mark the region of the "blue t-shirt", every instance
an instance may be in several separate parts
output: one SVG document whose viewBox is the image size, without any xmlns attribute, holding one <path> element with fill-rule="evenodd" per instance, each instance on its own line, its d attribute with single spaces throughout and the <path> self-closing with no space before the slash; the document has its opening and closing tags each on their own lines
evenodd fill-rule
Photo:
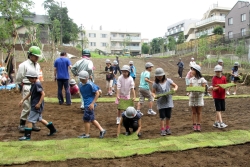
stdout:
<svg viewBox="0 0 250 167">
<path fill-rule="evenodd" d="M 54 66 L 57 70 L 57 79 L 69 79 L 69 75 L 68 68 L 71 64 L 70 60 L 68 58 L 64 57 L 60 57 L 56 59 L 54 63 Z"/>
<path fill-rule="evenodd" d="M 136 70 L 135 66 L 131 65 L 133 66 L 130 66 L 130 76 L 133 78 L 137 77 L 136 76 Z"/>
<path fill-rule="evenodd" d="M 89 106 L 93 101 L 95 97 L 95 93 L 99 90 L 99 87 L 92 82 L 90 81 L 87 82 L 87 83 L 83 85 L 80 81 L 79 85 L 79 89 L 81 94 L 84 101 L 84 107 L 89 107 Z M 96 104 L 95 105 L 96 107 Z"/>
<path fill-rule="evenodd" d="M 39 109 L 36 109 L 35 107 L 38 103 L 39 102 L 41 97 L 41 93 L 43 90 L 42 86 L 40 82 L 37 82 L 33 84 L 32 83 L 30 91 L 31 95 L 31 101 L 30 99 L 31 105 L 31 110 L 34 111 L 41 113 L 43 111 L 44 105 L 44 101 L 42 101 L 42 102 Z"/>
<path fill-rule="evenodd" d="M 145 71 L 141 73 L 140 82 L 139 88 L 142 88 L 148 90 L 150 89 L 149 84 L 149 83 L 145 81 L 145 77 L 146 78 L 150 79 L 150 72 L 146 71 Z"/>
</svg>

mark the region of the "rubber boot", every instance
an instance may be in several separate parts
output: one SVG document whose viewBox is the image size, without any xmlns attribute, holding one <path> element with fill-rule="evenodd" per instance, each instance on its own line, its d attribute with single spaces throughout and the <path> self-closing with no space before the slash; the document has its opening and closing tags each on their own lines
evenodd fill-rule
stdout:
<svg viewBox="0 0 250 167">
<path fill-rule="evenodd" d="M 37 132 L 41 130 L 39 126 L 38 128 L 35 123 L 32 123 L 32 131 L 36 131 Z"/>
<path fill-rule="evenodd" d="M 25 132 L 23 133 L 25 133 L 23 137 L 19 138 L 20 141 L 24 141 L 32 139 L 31 138 L 31 136 L 32 128 L 25 128 Z"/>
<path fill-rule="evenodd" d="M 24 133 L 25 132 L 25 128 L 26 120 L 24 120 L 20 119 L 20 125 L 18 127 L 20 133 Z"/>
<path fill-rule="evenodd" d="M 52 122 L 49 122 L 47 126 L 47 127 L 50 131 L 50 133 L 48 133 L 48 136 L 50 136 L 54 135 L 57 131 L 54 126 Z"/>
</svg>

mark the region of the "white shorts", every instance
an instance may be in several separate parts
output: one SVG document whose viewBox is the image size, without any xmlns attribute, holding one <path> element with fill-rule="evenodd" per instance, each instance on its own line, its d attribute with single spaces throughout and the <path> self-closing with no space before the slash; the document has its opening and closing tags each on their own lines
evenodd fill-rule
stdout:
<svg viewBox="0 0 250 167">
<path fill-rule="evenodd" d="M 113 80 L 107 81 L 106 79 L 106 88 L 111 88 L 113 85 Z"/>
</svg>

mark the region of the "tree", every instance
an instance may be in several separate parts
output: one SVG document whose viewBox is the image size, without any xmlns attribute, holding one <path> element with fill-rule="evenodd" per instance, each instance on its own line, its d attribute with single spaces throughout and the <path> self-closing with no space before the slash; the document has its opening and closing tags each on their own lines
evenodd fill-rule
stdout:
<svg viewBox="0 0 250 167">
<path fill-rule="evenodd" d="M 171 51 L 175 50 L 176 42 L 175 38 L 171 36 L 169 36 L 168 39 L 168 49 Z"/>
<path fill-rule="evenodd" d="M 213 31 L 214 34 L 218 35 L 222 35 L 223 33 L 223 27 L 221 26 L 216 26 Z"/>
<path fill-rule="evenodd" d="M 246 41 L 243 40 L 239 41 L 239 42 L 236 48 L 236 55 L 239 57 L 240 61 L 241 63 L 242 61 L 243 54 L 247 53 L 246 52 L 245 47 L 245 42 Z"/>
<path fill-rule="evenodd" d="M 209 50 L 208 41 L 207 37 L 203 37 L 199 39 L 198 40 L 198 56 L 200 57 L 204 57 L 205 58 L 208 51 Z"/>
<path fill-rule="evenodd" d="M 147 43 L 143 43 L 142 46 L 141 51 L 142 49 L 142 54 L 149 54 L 150 47 L 149 47 Z"/>
<path fill-rule="evenodd" d="M 121 43 L 123 47 L 123 51 L 126 52 L 130 52 L 130 49 L 126 46 L 130 46 L 131 42 L 131 39 L 129 35 L 127 35 L 123 40 L 123 42 Z"/>
<path fill-rule="evenodd" d="M 178 36 L 177 44 L 179 44 L 184 43 L 185 39 L 184 34 L 182 31 Z"/>
</svg>

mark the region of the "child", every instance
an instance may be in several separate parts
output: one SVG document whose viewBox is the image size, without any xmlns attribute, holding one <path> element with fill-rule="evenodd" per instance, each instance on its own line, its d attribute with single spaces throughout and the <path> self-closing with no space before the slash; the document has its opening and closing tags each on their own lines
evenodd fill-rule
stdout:
<svg viewBox="0 0 250 167">
<path fill-rule="evenodd" d="M 4 71 L 0 76 L 0 86 L 5 85 L 7 85 L 7 80 L 8 82 L 6 75 L 6 74 Z"/>
<path fill-rule="evenodd" d="M 135 82 L 136 74 L 136 69 L 134 65 L 133 61 L 129 61 L 130 69 L 130 75 L 133 79 Z"/>
<path fill-rule="evenodd" d="M 113 95 L 112 91 L 113 79 L 114 75 L 113 77 L 113 66 L 112 68 L 111 63 L 109 59 L 106 59 L 106 63 L 105 72 L 107 72 L 106 77 L 106 82 L 107 94 L 105 95 L 109 95 L 111 96 Z"/>
<path fill-rule="evenodd" d="M 160 97 L 157 101 L 157 107 L 159 111 L 161 121 L 160 122 L 161 134 L 162 136 L 169 135 L 171 134 L 170 127 L 170 121 L 172 109 L 174 107 L 172 97 L 172 95 L 167 95 L 169 96 Z M 177 91 L 178 87 L 171 79 L 165 77 L 165 73 L 163 69 L 161 68 L 157 68 L 155 71 L 155 82 L 153 85 L 153 90 L 152 92 L 154 97 L 156 97 L 156 94 L 162 94 L 170 91 L 172 85 L 174 91 Z M 166 127 L 164 127 L 164 121 L 166 118 Z"/>
<path fill-rule="evenodd" d="M 188 87 L 190 83 L 189 82 L 189 81 L 192 76 L 191 77 L 192 71 L 190 66 L 190 69 L 187 74 L 185 78 L 186 86 Z M 189 92 L 187 92 L 187 96 L 189 96 Z"/>
<path fill-rule="evenodd" d="M 236 62 L 235 61 L 234 66 L 232 69 L 231 76 L 231 82 L 235 84 L 237 84 L 237 80 L 238 82 L 240 80 L 239 76 L 239 73 L 238 68 L 239 64 L 240 63 Z M 236 85 L 234 88 L 234 93 L 231 94 L 236 95 L 237 87 Z M 230 87 L 228 91 L 230 92 Z M 230 93 L 227 94 L 230 95 Z"/>
<path fill-rule="evenodd" d="M 201 117 L 202 107 L 204 106 L 204 102 L 203 97 L 204 96 L 203 92 L 191 92 L 189 96 L 189 106 L 191 107 L 192 111 L 193 129 L 195 131 L 201 131 Z M 193 76 L 190 80 L 190 86 L 200 86 L 205 87 L 205 86 L 207 82 L 202 76 L 201 71 L 201 67 L 198 65 L 193 65 L 192 68 L 192 76 Z"/>
<path fill-rule="evenodd" d="M 89 75 L 87 71 L 81 71 L 79 74 L 79 78 L 80 82 L 79 86 L 80 92 L 84 101 L 84 114 L 83 119 L 85 127 L 85 134 L 84 134 L 78 137 L 81 138 L 90 138 L 90 123 L 91 123 L 97 127 L 100 131 L 100 138 L 103 138 L 106 132 L 106 130 L 102 128 L 98 122 L 95 119 L 94 109 L 96 105 L 96 102 L 99 96 L 99 93 L 97 85 L 90 81 L 88 81 L 89 77 Z"/>
<path fill-rule="evenodd" d="M 118 104 L 120 99 L 130 99 L 130 90 L 132 90 L 133 98 L 133 102 L 136 98 L 134 87 L 134 82 L 131 76 L 130 75 L 130 67 L 128 65 L 124 65 L 121 70 L 122 71 L 122 75 L 118 77 L 117 86 L 117 95 L 116 104 Z M 121 117 L 121 110 L 118 109 L 117 114 L 117 120 L 116 124 L 118 125 L 120 123 Z"/>
<path fill-rule="evenodd" d="M 119 71 L 121 76 L 121 71 L 119 70 L 118 72 L 118 63 L 115 59 L 113 62 L 113 67 L 114 75 L 113 79 L 112 92 L 115 93 L 115 87 L 117 84 L 116 76 Z"/>
<path fill-rule="evenodd" d="M 125 136 L 126 134 L 126 136 L 131 134 L 130 130 L 128 129 L 131 128 L 132 128 L 134 133 L 135 131 L 139 137 L 141 135 L 140 130 L 141 132 L 141 116 L 136 110 L 134 107 L 129 107 L 122 113 L 122 117 L 117 129 L 117 137 L 119 136 L 120 132 L 121 125 L 123 125 L 125 127 L 126 131 Z"/>
<path fill-rule="evenodd" d="M 226 125 L 224 122 L 223 124 L 221 113 L 223 111 L 225 111 L 225 89 L 223 89 L 216 85 L 221 84 L 227 84 L 226 77 L 222 75 L 222 66 L 218 65 L 216 65 L 214 69 L 215 73 L 215 75 L 212 80 L 212 87 L 209 88 L 212 89 L 213 93 L 213 95 L 216 111 L 216 116 L 215 123 L 213 125 L 214 127 L 221 128 L 225 128 L 229 125 Z"/>
<path fill-rule="evenodd" d="M 142 115 L 144 114 L 140 112 L 141 106 L 144 102 L 145 98 L 148 98 L 149 102 L 149 106 L 148 113 L 150 115 L 156 115 L 156 111 L 155 113 L 152 109 L 154 98 L 151 93 L 149 83 L 153 84 L 153 81 L 150 80 L 150 72 L 151 72 L 154 65 L 150 62 L 147 62 L 145 65 L 146 70 L 145 71 L 141 73 L 139 89 L 139 101 L 137 105 L 137 111 Z"/>
<path fill-rule="evenodd" d="M 77 96 L 78 98 L 79 94 L 79 88 L 76 83 L 75 79 L 71 79 L 69 85 L 70 83 L 70 92 L 71 96 Z"/>
<path fill-rule="evenodd" d="M 19 106 L 23 105 L 23 102 L 31 97 L 30 101 L 31 105 L 30 114 L 29 112 L 28 120 L 28 124 L 26 128 L 25 129 L 25 134 L 23 137 L 19 138 L 20 141 L 29 140 L 31 139 L 32 123 L 36 123 L 38 121 L 40 122 L 47 127 L 50 131 L 51 132 L 47 135 L 50 136 L 56 133 L 57 131 L 52 123 L 53 122 L 48 122 L 42 118 L 42 114 L 44 107 L 44 100 L 45 94 L 43 88 L 38 80 L 38 75 L 36 71 L 29 70 L 31 71 L 27 71 L 26 76 L 29 81 L 32 85 L 31 86 L 29 94 L 23 99 L 20 101 Z"/>
</svg>

